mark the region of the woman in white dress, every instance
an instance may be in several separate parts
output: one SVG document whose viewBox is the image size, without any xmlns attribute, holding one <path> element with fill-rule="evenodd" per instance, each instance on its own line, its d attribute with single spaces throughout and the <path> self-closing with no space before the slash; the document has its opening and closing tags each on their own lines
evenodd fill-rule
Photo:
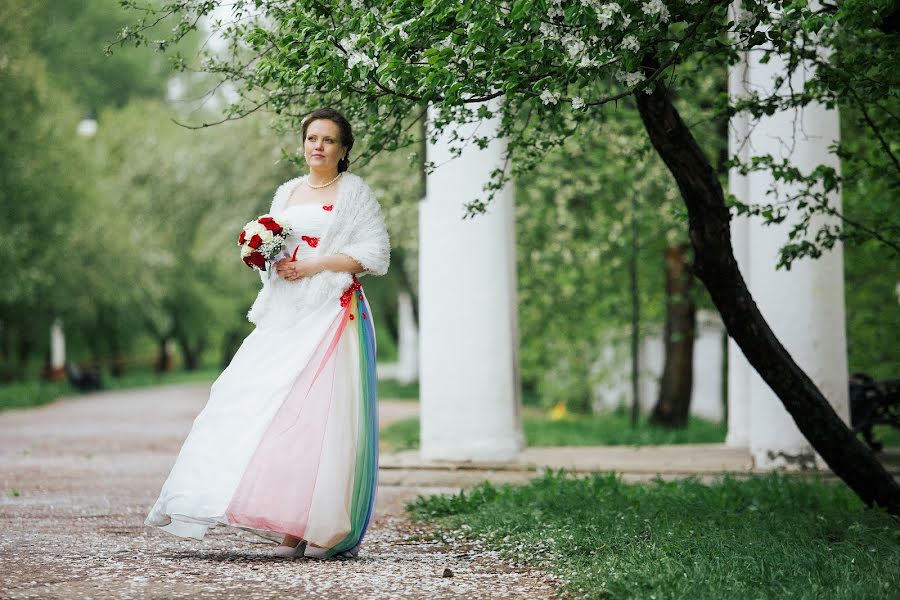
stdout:
<svg viewBox="0 0 900 600">
<path fill-rule="evenodd" d="M 350 124 L 339 112 L 320 108 L 303 121 L 304 154 L 310 173 L 281 184 L 273 198 L 270 214 L 293 228 L 287 247 L 296 250 L 296 259 L 282 258 L 267 272 L 260 272 L 264 284 L 247 316 L 256 326 L 212 386 L 208 402 L 197 418 L 145 523 L 183 537 L 202 539 L 209 527 L 221 524 L 249 529 L 282 540 L 274 555 L 286 557 L 356 556 L 373 512 L 377 479 L 377 423 L 374 322 L 357 275 L 383 275 L 388 269 L 390 246 L 381 210 L 372 192 L 361 178 L 347 171 L 353 140 Z"/>
</svg>

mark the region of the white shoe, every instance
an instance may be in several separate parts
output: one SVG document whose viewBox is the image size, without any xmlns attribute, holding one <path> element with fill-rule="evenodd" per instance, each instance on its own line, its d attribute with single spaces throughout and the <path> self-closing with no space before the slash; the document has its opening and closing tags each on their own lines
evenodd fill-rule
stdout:
<svg viewBox="0 0 900 600">
<path fill-rule="evenodd" d="M 305 551 L 304 556 L 310 558 L 315 558 L 320 559 L 324 558 L 325 553 L 328 549 L 316 546 L 308 546 Z"/>
<path fill-rule="evenodd" d="M 274 556 L 282 558 L 290 558 L 290 559 L 303 557 L 306 549 L 307 543 L 306 541 L 300 541 L 296 547 L 292 547 L 284 545 L 279 545 L 274 549 L 273 554 Z"/>
</svg>

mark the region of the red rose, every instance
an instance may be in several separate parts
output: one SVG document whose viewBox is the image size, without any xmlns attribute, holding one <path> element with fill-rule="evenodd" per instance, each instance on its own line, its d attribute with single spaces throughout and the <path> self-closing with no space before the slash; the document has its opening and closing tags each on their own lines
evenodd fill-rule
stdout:
<svg viewBox="0 0 900 600">
<path fill-rule="evenodd" d="M 271 223 L 269 222 L 274 222 L 274 218 L 269 216 L 265 216 L 267 217 L 262 217 L 258 219 L 258 222 L 262 224 Z"/>
<path fill-rule="evenodd" d="M 266 262 L 264 257 L 261 253 L 257 252 L 252 252 L 248 257 L 251 261 L 251 262 L 262 270 L 266 270 L 265 269 Z"/>
<path fill-rule="evenodd" d="M 254 234 L 249 241 L 248 244 L 251 248 L 256 249 L 262 244 L 261 238 L 258 234 Z"/>
<path fill-rule="evenodd" d="M 244 244 L 244 243 L 246 239 L 246 233 L 243 229 L 239 237 L 238 244 L 240 245 Z"/>
<path fill-rule="evenodd" d="M 266 229 L 274 231 L 276 229 L 280 227 L 277 222 L 271 221 L 266 221 L 268 222 L 262 223 L 266 228 Z"/>
</svg>

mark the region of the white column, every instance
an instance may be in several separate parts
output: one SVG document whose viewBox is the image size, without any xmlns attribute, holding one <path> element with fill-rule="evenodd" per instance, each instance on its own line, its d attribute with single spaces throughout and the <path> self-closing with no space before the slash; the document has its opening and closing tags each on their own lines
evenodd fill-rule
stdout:
<svg viewBox="0 0 900 600">
<path fill-rule="evenodd" d="M 722 376 L 723 366 L 723 326 L 718 313 L 714 311 L 697 310 L 697 329 L 693 347 L 693 382 L 690 407 L 690 415 L 697 416 L 718 423 L 723 420 L 723 407 L 722 396 L 723 380 Z"/>
<path fill-rule="evenodd" d="M 465 203 L 484 195 L 482 187 L 489 179 L 491 171 L 503 164 L 505 140 L 494 140 L 483 150 L 470 143 L 456 159 L 450 153 L 450 132 L 469 137 L 476 127 L 467 125 L 451 128 L 434 144 L 428 142 L 427 159 L 440 166 L 427 179 L 427 195 L 420 207 L 419 249 L 421 454 L 425 460 L 513 461 L 524 446 L 520 420 L 520 398 L 517 361 L 517 322 L 513 198 L 511 184 L 496 195 L 486 214 L 463 220 Z M 478 135 L 490 135 L 497 130 L 500 115 L 477 126 Z"/>
<path fill-rule="evenodd" d="M 725 442 L 727 446 L 740 447 L 748 447 L 750 438 L 750 411 L 749 380 L 751 368 L 739 347 L 732 338 L 728 340 L 728 371 L 727 378 L 728 428 Z M 749 285 L 749 263 L 750 259 L 748 221 L 746 217 L 733 217 L 731 223 L 731 232 L 733 252 L 745 282 Z M 749 116 L 745 113 L 739 113 L 730 119 L 728 130 L 728 144 L 729 156 L 738 155 L 744 162 L 748 157 Z M 745 86 L 748 75 L 746 54 L 742 52 L 740 60 L 729 68 L 728 77 L 729 98 L 733 101 L 744 97 L 748 94 Z M 739 169 L 733 167 L 729 172 L 728 191 L 742 202 L 749 202 L 748 177 L 740 173 Z M 730 6 L 731 17 L 735 19 L 740 9 L 737 2 Z"/>
<path fill-rule="evenodd" d="M 419 358 L 418 337 L 418 331 L 415 321 L 412 299 L 408 292 L 399 292 L 398 297 L 398 358 L 396 375 L 398 382 L 406 384 L 416 381 L 418 377 Z"/>
<path fill-rule="evenodd" d="M 794 263 L 790 271 L 776 270 L 778 249 L 788 240 L 787 233 L 797 215 L 791 215 L 782 225 L 763 226 L 760 219 L 753 219 L 749 225 L 750 260 L 749 267 L 750 288 L 761 311 L 776 335 L 797 363 L 814 382 L 845 421 L 849 421 L 842 248 L 840 243 L 817 260 L 805 259 Z M 750 155 L 771 154 L 776 160 L 787 159 L 805 173 L 822 163 L 839 168 L 839 162 L 827 149 L 839 136 L 838 112 L 817 103 L 798 110 L 783 111 L 762 119 L 750 130 Z M 757 374 L 750 372 L 750 449 L 757 467 L 773 467 L 817 463 L 824 466 L 798 429 L 781 402 Z M 768 63 L 759 63 L 761 53 L 757 52 L 748 58 L 748 89 L 771 93 L 774 78 L 786 73 L 783 61 L 774 55 Z M 774 184 L 768 170 L 749 174 L 748 195 L 751 202 L 766 203 L 783 198 L 796 190 L 779 183 L 778 198 L 765 194 Z M 803 90 L 805 78 L 812 76 L 811 68 L 795 74 L 791 82 L 794 90 Z M 840 210 L 840 197 L 834 197 L 831 205 Z M 788 92 L 786 83 L 781 92 Z"/>
<path fill-rule="evenodd" d="M 51 324 L 50 333 L 50 360 L 51 378 L 56 379 L 64 377 L 66 352 L 65 343 L 65 339 L 62 321 L 58 316 Z"/>
</svg>

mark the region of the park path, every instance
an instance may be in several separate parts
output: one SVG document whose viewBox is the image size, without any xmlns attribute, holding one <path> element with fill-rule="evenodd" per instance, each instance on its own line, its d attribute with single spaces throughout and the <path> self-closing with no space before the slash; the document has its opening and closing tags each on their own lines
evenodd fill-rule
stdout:
<svg viewBox="0 0 900 600">
<path fill-rule="evenodd" d="M 142 524 L 195 417 L 207 400 L 208 384 L 183 384 L 135 390 L 106 392 L 61 400 L 38 409 L 0 412 L 0 598 L 286 598 L 308 593 L 327 598 L 548 598 L 559 588 L 552 576 L 505 562 L 500 557 L 475 545 L 433 540 L 427 530 L 410 522 L 403 513 L 403 504 L 419 495 L 455 491 L 459 488 L 395 484 L 379 486 L 376 513 L 359 558 L 352 560 L 319 561 L 311 560 L 284 561 L 270 557 L 271 543 L 232 528 L 213 529 L 203 542 L 183 540 Z M 379 409 L 381 424 L 417 414 L 416 403 L 383 400 Z"/>
</svg>

